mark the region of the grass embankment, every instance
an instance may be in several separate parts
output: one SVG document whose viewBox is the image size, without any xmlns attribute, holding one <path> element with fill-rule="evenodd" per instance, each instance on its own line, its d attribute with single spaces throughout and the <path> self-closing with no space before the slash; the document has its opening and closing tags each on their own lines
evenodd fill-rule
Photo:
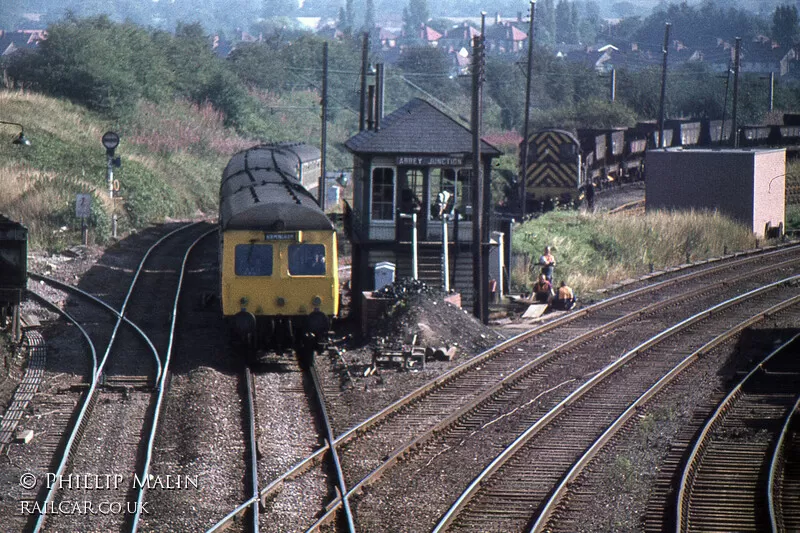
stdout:
<svg viewBox="0 0 800 533">
<path fill-rule="evenodd" d="M 547 244 L 552 247 L 557 260 L 554 279 L 556 283 L 565 280 L 581 295 L 616 282 L 649 272 L 651 267 L 657 269 L 722 255 L 725 250 L 731 252 L 755 247 L 756 239 L 748 229 L 721 215 L 695 212 L 675 213 L 661 212 L 648 214 L 642 217 L 629 217 L 604 214 L 589 214 L 574 212 L 553 212 L 522 224 L 513 235 L 513 248 L 519 259 L 512 269 L 512 285 L 519 289 L 530 289 L 532 277 L 538 274 L 539 268 L 534 265 Z"/>
<path fill-rule="evenodd" d="M 57 250 L 80 242 L 80 220 L 75 217 L 75 200 L 77 192 L 93 194 L 91 217 L 88 221 L 92 240 L 101 243 L 107 242 L 111 232 L 111 215 L 116 209 L 120 233 L 171 217 L 182 218 L 215 211 L 221 171 L 232 153 L 255 143 L 239 137 L 223 126 L 223 117 L 209 107 L 200 107 L 183 102 L 158 107 L 142 103 L 131 117 L 115 123 L 68 102 L 36 94 L 0 91 L 1 121 L 21 123 L 32 144 L 26 147 L 10 144 L 18 129 L 12 126 L 0 125 L 0 213 L 26 224 L 30 232 L 31 247 Z M 106 177 L 106 155 L 100 139 L 107 129 L 120 133 L 121 141 L 116 153 L 122 160 L 122 167 L 114 169 L 114 178 L 120 181 L 122 199 L 113 204 L 109 199 Z"/>
</svg>

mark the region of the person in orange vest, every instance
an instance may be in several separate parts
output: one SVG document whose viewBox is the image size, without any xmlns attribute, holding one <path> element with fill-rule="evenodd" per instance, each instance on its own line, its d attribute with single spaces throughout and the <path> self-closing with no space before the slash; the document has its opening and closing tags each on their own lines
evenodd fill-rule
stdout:
<svg viewBox="0 0 800 533">
<path fill-rule="evenodd" d="M 544 250 L 544 254 L 540 258 L 538 263 L 542 266 L 541 273 L 544 274 L 548 282 L 552 285 L 553 279 L 553 271 L 556 264 L 556 258 L 552 255 L 550 246 L 546 246 Z"/>
<path fill-rule="evenodd" d="M 575 299 L 573 290 L 567 285 L 565 281 L 561 281 L 561 282 L 552 305 L 555 309 L 568 310 L 572 309 L 575 304 Z"/>
<path fill-rule="evenodd" d="M 533 287 L 533 292 L 534 300 L 539 303 L 548 303 L 553 294 L 551 283 L 547 280 L 544 274 L 540 274 L 538 281 Z"/>
</svg>

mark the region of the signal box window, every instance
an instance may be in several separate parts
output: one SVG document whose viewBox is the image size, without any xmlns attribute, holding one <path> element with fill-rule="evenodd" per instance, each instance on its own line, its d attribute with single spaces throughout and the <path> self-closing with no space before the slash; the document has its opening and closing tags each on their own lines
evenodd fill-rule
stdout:
<svg viewBox="0 0 800 533">
<path fill-rule="evenodd" d="M 431 213 L 433 219 L 441 219 L 444 214 L 451 214 L 461 195 L 458 190 L 455 170 L 448 168 L 435 168 L 430 170 L 431 188 L 431 197 L 436 199 L 436 203 L 432 206 Z"/>
<path fill-rule="evenodd" d="M 290 275 L 301 276 L 324 276 L 326 272 L 325 251 L 324 245 L 320 244 L 294 244 L 289 246 L 288 251 L 288 267 Z"/>
<path fill-rule="evenodd" d="M 394 220 L 394 170 L 391 168 L 374 168 L 372 175 L 372 195 L 371 216 L 372 220 Z"/>
<path fill-rule="evenodd" d="M 235 274 L 238 276 L 271 276 L 273 269 L 273 246 L 268 244 L 240 244 L 235 246 Z"/>
<path fill-rule="evenodd" d="M 459 214 L 459 218 L 471 221 L 473 210 L 471 195 L 471 191 L 472 171 L 468 169 L 460 169 L 457 174 L 456 190 L 457 206 Z"/>
</svg>

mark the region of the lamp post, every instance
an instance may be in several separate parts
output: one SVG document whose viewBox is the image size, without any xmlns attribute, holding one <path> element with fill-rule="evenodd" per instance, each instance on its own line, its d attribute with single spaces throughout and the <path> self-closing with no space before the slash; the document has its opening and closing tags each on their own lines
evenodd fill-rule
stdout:
<svg viewBox="0 0 800 533">
<path fill-rule="evenodd" d="M 13 139 L 12 143 L 18 145 L 29 146 L 32 144 L 29 140 L 24 134 L 24 128 L 22 124 L 11 122 L 4 121 L 0 121 L 0 125 L 1 124 L 16 126 L 20 128 L 20 133 Z"/>
</svg>

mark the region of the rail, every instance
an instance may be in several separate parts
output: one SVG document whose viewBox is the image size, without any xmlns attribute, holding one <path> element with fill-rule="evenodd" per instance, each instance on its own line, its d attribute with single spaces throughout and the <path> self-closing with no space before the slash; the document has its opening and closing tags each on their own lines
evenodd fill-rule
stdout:
<svg viewBox="0 0 800 533">
<path fill-rule="evenodd" d="M 86 414 L 91 406 L 96 400 L 96 391 L 105 366 L 107 362 L 121 324 L 135 285 L 147 259 L 151 252 L 169 237 L 196 224 L 196 223 L 182 226 L 162 237 L 150 247 L 139 264 L 130 285 L 122 305 L 117 315 L 117 319 L 104 354 L 94 370 L 91 384 L 78 420 L 68 438 L 56 475 L 61 476 L 65 470 L 72 452 L 72 448 L 82 431 L 87 419 Z M 54 500 L 57 484 L 53 484 L 48 490 L 45 498 L 40 507 L 44 510 L 48 503 Z M 34 526 L 33 533 L 39 533 L 43 528 L 48 514 L 40 513 Z M 157 363 L 157 369 L 156 386 L 161 376 L 161 364 Z"/>
<path fill-rule="evenodd" d="M 325 427 L 326 439 L 336 473 L 337 479 L 337 483 L 341 496 L 341 500 L 344 510 L 348 531 L 352 533 L 356 532 L 354 521 L 348 498 L 348 492 L 340 461 L 335 446 L 330 443 L 335 443 L 335 437 L 326 408 L 324 398 L 324 393 L 315 366 L 312 365 L 309 369 L 315 388 L 317 398 Z"/>
<path fill-rule="evenodd" d="M 775 492 L 777 488 L 779 475 L 779 470 L 784 463 L 786 451 L 785 448 L 793 422 L 800 411 L 800 395 L 793 407 L 789 410 L 777 441 L 772 459 L 770 464 L 768 486 L 768 510 L 770 519 L 771 533 L 777 533 L 786 530 L 782 518 L 782 513 L 778 512 L 777 498 Z"/>
<path fill-rule="evenodd" d="M 800 296 L 796 296 L 742 322 L 719 335 L 690 354 L 645 392 L 625 410 L 591 446 L 574 465 L 555 489 L 531 528 L 529 533 L 540 533 L 547 530 L 548 522 L 572 484 L 596 455 L 644 404 L 674 380 L 678 375 L 692 364 L 701 356 L 709 352 L 733 336 L 768 316 L 789 307 L 800 303 Z"/>
<path fill-rule="evenodd" d="M 596 385 L 646 349 L 664 340 L 679 331 L 699 322 L 714 313 L 743 301 L 757 294 L 774 289 L 782 284 L 800 280 L 800 276 L 793 277 L 761 287 L 720 303 L 683 320 L 635 347 L 604 368 L 565 398 L 524 432 L 498 455 L 472 482 L 435 526 L 432 533 L 439 533 L 445 530 L 483 485 L 537 433 L 571 405 L 583 396 Z"/>
<path fill-rule="evenodd" d="M 701 432 L 698 436 L 687 460 L 681 475 L 679 492 L 677 498 L 675 532 L 680 533 L 687 530 L 688 524 L 689 488 L 695 477 L 699 461 L 708 443 L 708 438 L 713 430 L 722 423 L 726 414 L 731 408 L 734 402 L 742 393 L 745 384 L 759 372 L 764 371 L 764 365 L 800 340 L 800 333 L 774 350 L 741 379 L 720 404 L 712 415 L 707 421 Z M 799 275 L 791 279 L 800 279 Z"/>
<path fill-rule="evenodd" d="M 145 480 L 149 478 L 150 466 L 162 407 L 166 388 L 165 383 L 169 374 L 179 303 L 188 259 L 197 244 L 209 236 L 217 232 L 217 227 L 201 235 L 190 245 L 184 254 L 172 308 L 168 345 L 164 357 L 161 378 L 158 382 L 158 392 L 145 454 L 145 461 L 140 479 Z M 147 483 L 141 483 L 138 488 L 136 508 L 131 529 L 132 533 L 138 531 Z"/>
<path fill-rule="evenodd" d="M 344 433 L 333 441 L 334 445 L 340 447 L 386 418 L 391 413 L 426 396 L 432 391 L 473 368 L 482 365 L 498 354 L 536 335 L 543 333 L 641 294 L 661 288 L 665 288 L 682 283 L 688 279 L 711 274 L 752 261 L 751 255 L 757 254 L 759 259 L 777 257 L 786 252 L 786 248 L 777 250 L 750 252 L 728 259 L 726 263 L 709 265 L 722 260 L 712 260 L 706 263 L 701 270 L 670 279 L 664 280 L 620 294 L 558 318 L 529 331 L 520 334 L 474 357 L 445 373 L 433 379 Z M 319 461 L 327 449 L 326 445 L 293 467 L 262 490 L 261 497 L 265 499 L 279 489 L 286 480 L 293 478 Z M 329 510 L 310 530 L 315 530 L 332 518 L 342 503 L 335 501 L 329 505 Z M 221 530 L 223 522 L 229 521 L 236 515 L 242 513 L 243 504 L 210 529 L 209 533 Z M 362 487 L 363 479 L 348 492 L 344 493 L 349 498 L 354 492 Z M 390 457 L 384 462 L 392 462 L 395 457 Z"/>
</svg>

